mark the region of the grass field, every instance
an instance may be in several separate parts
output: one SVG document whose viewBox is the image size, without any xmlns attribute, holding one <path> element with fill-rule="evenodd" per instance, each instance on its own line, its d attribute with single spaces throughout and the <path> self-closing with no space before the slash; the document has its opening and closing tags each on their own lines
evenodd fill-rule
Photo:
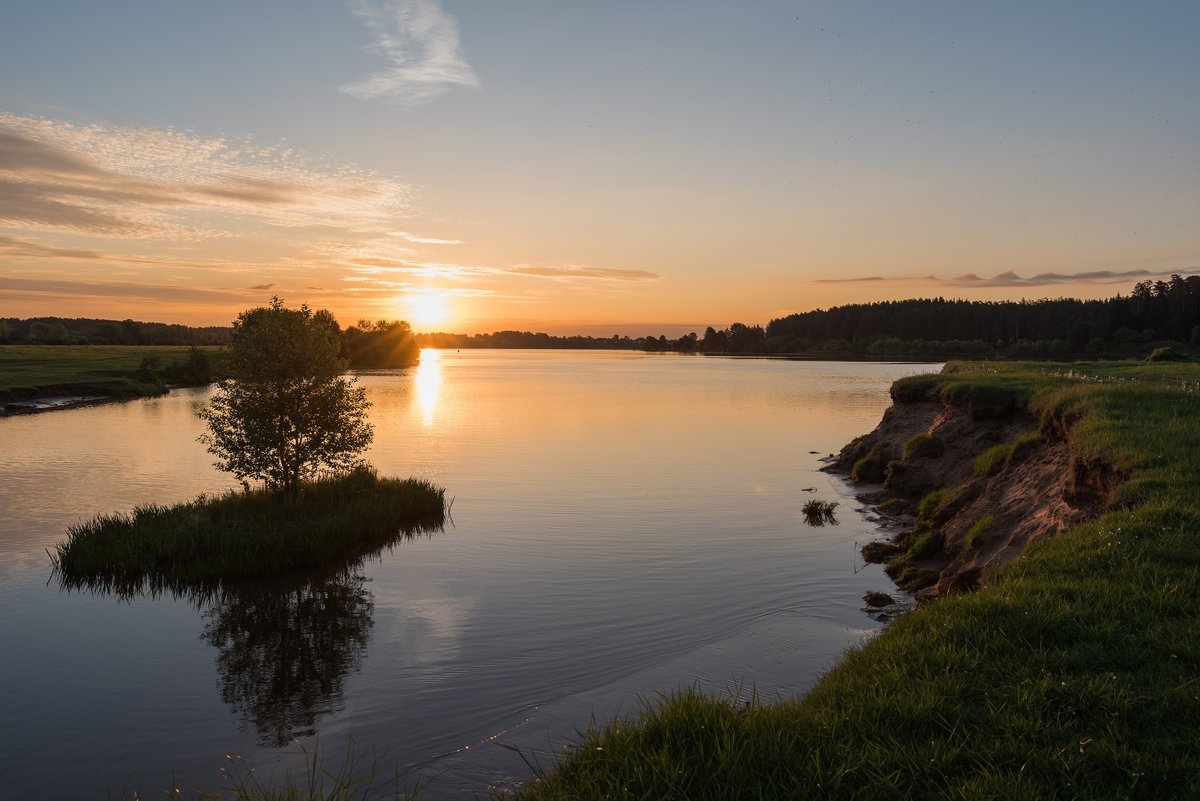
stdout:
<svg viewBox="0 0 1200 801">
<path fill-rule="evenodd" d="M 647 702 L 639 716 L 589 728 L 565 756 L 515 797 L 522 799 L 1051 799 L 1200 799 L 1200 529 L 1200 364 L 1001 364 L 951 363 L 939 377 L 902 380 L 894 391 L 901 395 L 928 389 L 993 410 L 1023 407 L 1051 423 L 1074 422 L 1070 441 L 1080 455 L 1104 457 L 1131 475 L 1119 492 L 1119 509 L 1032 547 L 982 591 L 943 598 L 902 617 L 877 637 L 851 652 L 804 698 L 769 705 L 733 703 L 687 690 Z"/>
<path fill-rule="evenodd" d="M 134 397 L 162 393 L 163 382 L 139 369 L 147 357 L 157 358 L 163 366 L 186 359 L 191 348 L 184 346 L 0 345 L 0 402 L 70 394 L 116 397 Z M 200 348 L 215 360 L 220 349 L 213 347 Z"/>
</svg>

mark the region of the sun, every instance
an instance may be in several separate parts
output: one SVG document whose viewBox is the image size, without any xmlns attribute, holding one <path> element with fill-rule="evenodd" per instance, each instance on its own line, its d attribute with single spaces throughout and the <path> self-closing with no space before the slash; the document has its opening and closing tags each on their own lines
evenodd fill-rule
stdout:
<svg viewBox="0 0 1200 801">
<path fill-rule="evenodd" d="M 440 325 L 446 321 L 450 315 L 448 300 L 446 296 L 438 293 L 422 293 L 405 296 L 404 302 L 407 308 L 408 320 L 414 328 L 427 328 Z"/>
</svg>

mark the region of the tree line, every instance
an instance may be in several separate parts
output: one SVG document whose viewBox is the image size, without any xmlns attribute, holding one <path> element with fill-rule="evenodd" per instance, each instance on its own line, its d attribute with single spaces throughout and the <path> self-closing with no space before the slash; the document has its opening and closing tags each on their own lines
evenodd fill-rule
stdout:
<svg viewBox="0 0 1200 801">
<path fill-rule="evenodd" d="M 199 346 L 227 344 L 233 328 L 227 326 L 193 327 L 179 324 L 86 318 L 39 317 L 23 319 L 11 318 L 0 318 L 0 344 L 105 345 L 186 345 Z"/>
<path fill-rule="evenodd" d="M 417 363 L 420 348 L 461 349 L 511 348 L 631 350 L 740 355 L 811 355 L 835 358 L 1049 358 L 1134 356 L 1161 345 L 1200 349 L 1200 275 L 1173 276 L 1168 280 L 1138 282 L 1129 294 L 1095 301 L 1068 298 L 1012 301 L 967 301 L 939 297 L 851 304 L 789 315 L 769 322 L 766 326 L 736 322 L 723 329 L 710 328 L 671 339 L 664 335 L 635 337 L 554 336 L 546 333 L 508 330 L 484 334 L 414 333 L 406 321 L 362 320 L 340 332 L 343 357 L 354 367 L 391 367 Z M 48 317 L 27 319 L 0 318 L 0 344 L 145 344 L 211 345 L 228 343 L 231 327 L 191 327 L 172 324 Z"/>
<path fill-rule="evenodd" d="M 1173 276 L 1167 281 L 1144 281 L 1135 285 L 1131 293 L 1101 300 L 1051 299 L 1012 301 L 976 301 L 929 298 L 852 304 L 794 314 L 770 321 L 765 327 L 735 323 L 720 331 L 709 326 L 701 337 L 693 333 L 672 341 L 664 336 L 636 341 L 641 349 L 730 354 L 806 354 L 871 358 L 904 357 L 952 358 L 1005 356 L 1019 358 L 1121 357 L 1141 354 L 1163 344 L 1200 349 L 1200 275 Z"/>
</svg>

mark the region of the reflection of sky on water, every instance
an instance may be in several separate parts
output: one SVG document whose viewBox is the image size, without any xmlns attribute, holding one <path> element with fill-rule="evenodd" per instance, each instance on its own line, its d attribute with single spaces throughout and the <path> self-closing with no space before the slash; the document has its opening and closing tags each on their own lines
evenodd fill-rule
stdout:
<svg viewBox="0 0 1200 801">
<path fill-rule="evenodd" d="M 444 667 L 460 655 L 462 635 L 469 626 L 479 598 L 470 594 L 457 596 L 439 582 L 408 581 L 404 586 L 378 583 L 373 588 L 379 600 L 380 612 L 376 615 L 377 639 L 388 647 L 396 666 L 418 672 L 430 681 L 438 681 Z"/>
<path fill-rule="evenodd" d="M 10 725 L 0 732 L 0 774 L 13 797 L 88 798 L 133 781 L 147 791 L 174 775 L 197 786 L 217 786 L 224 753 L 240 753 L 268 767 L 316 743 L 316 735 L 279 749 L 273 744 L 318 730 L 322 752 L 339 755 L 347 741 L 385 755 L 380 767 L 425 780 L 439 797 L 468 797 L 505 773 L 504 748 L 473 746 L 517 726 L 517 743 L 552 751 L 594 712 L 602 720 L 643 694 L 699 679 L 716 688 L 741 675 L 765 693 L 802 688 L 871 622 L 860 613 L 862 592 L 888 585 L 876 565 L 863 569 L 854 543 L 870 536 L 843 485 L 819 471 L 819 458 L 877 423 L 892 379 L 928 366 L 797 363 L 604 353 L 425 351 L 419 368 L 363 373 L 376 437 L 366 457 L 383 474 L 432 478 L 454 498 L 453 521 L 442 534 L 408 540 L 369 559 L 351 576 L 278 594 L 230 593 L 200 616 L 188 600 L 115 599 L 61 594 L 49 585 L 46 553 L 73 521 L 150 502 L 169 503 L 234 485 L 198 443 L 195 409 L 212 391 L 187 389 L 160 399 L 0 421 L 10 471 L 0 489 L 8 529 L 0 533 L 0 626 L 8 650 L 0 663 L 0 704 Z M 841 526 L 812 529 L 796 520 L 804 501 L 840 500 Z M 439 758 L 469 745 L 450 765 Z M 313 650 L 298 659 L 274 654 Z"/>
</svg>

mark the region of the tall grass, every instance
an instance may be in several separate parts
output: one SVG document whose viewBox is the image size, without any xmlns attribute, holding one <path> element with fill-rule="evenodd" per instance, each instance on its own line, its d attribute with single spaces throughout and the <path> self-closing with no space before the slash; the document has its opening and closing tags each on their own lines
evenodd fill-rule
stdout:
<svg viewBox="0 0 1200 801">
<path fill-rule="evenodd" d="M 810 499 L 803 504 L 802 511 L 806 524 L 815 527 L 821 527 L 827 525 L 837 525 L 835 512 L 840 503 L 833 501 L 826 501 L 818 499 Z"/>
<path fill-rule="evenodd" d="M 215 498 L 203 497 L 168 507 L 156 505 L 138 507 L 131 513 L 106 514 L 69 528 L 67 541 L 58 545 L 51 559 L 63 586 L 103 587 L 122 594 L 190 587 L 280 574 L 330 564 L 384 547 L 411 533 L 442 527 L 447 511 L 443 489 L 423 480 L 379 477 L 373 469 L 365 468 L 307 483 L 297 501 L 271 491 L 230 492 Z"/>
<path fill-rule="evenodd" d="M 1200 799 L 1200 509 L 1195 501 L 1200 472 L 1200 366 L 1181 364 L 950 364 L 942 375 L 900 388 L 900 394 L 946 391 L 958 402 L 978 402 L 990 415 L 1009 399 L 1050 420 L 1075 421 L 1069 440 L 1079 456 L 1105 458 L 1130 476 L 1119 492 L 1119 507 L 1058 537 L 1036 543 L 979 591 L 948 596 L 898 619 L 883 633 L 848 653 L 805 698 L 762 706 L 683 691 L 649 705 L 635 718 L 588 729 L 562 759 L 516 796 L 525 799 L 851 799 L 863 801 L 906 799 Z"/>
</svg>

